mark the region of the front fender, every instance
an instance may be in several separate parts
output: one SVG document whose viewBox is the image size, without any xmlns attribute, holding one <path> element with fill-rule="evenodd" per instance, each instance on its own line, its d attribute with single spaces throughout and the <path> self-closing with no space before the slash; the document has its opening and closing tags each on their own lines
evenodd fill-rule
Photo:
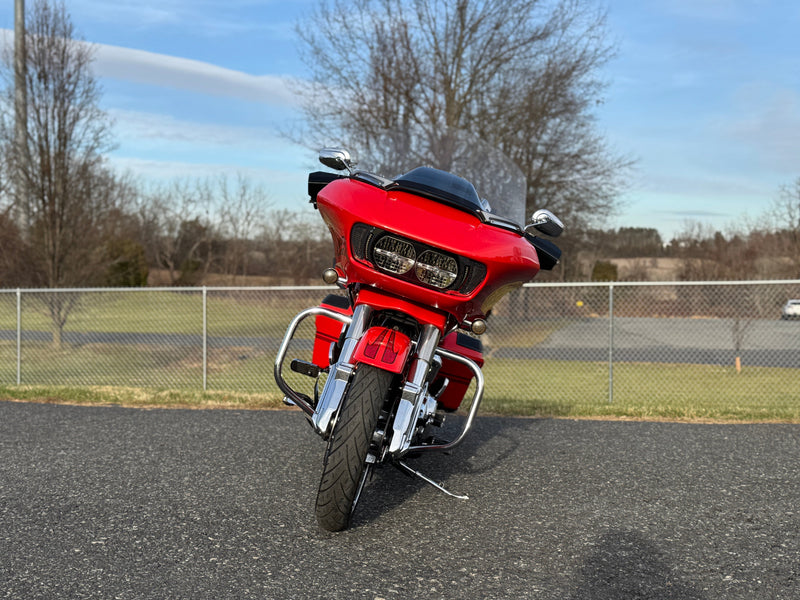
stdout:
<svg viewBox="0 0 800 600">
<path fill-rule="evenodd" d="M 393 373 L 401 373 L 408 357 L 412 345 L 411 340 L 408 336 L 396 330 L 383 327 L 376 326 L 371 328 L 361 337 L 353 354 L 352 364 L 368 364 Z"/>
</svg>

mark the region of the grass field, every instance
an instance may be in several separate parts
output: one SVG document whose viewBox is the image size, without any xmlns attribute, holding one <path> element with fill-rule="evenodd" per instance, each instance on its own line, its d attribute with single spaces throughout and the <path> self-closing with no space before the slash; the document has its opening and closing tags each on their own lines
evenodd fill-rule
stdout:
<svg viewBox="0 0 800 600">
<path fill-rule="evenodd" d="M 510 415 L 602 418 L 607 417 L 641 419 L 759 421 L 800 422 L 800 390 L 798 386 L 799 373 L 797 369 L 750 367 L 737 372 L 735 368 L 703 365 L 618 363 L 614 366 L 614 398 L 610 401 L 608 364 L 602 363 L 547 361 L 531 361 L 520 365 L 520 361 L 496 360 L 487 363 L 484 369 L 487 385 L 485 409 L 490 412 Z"/>
<path fill-rule="evenodd" d="M 620 364 L 614 368 L 614 400 L 609 402 L 607 365 L 601 363 L 495 360 L 485 365 L 486 389 L 480 414 L 533 417 L 646 419 L 654 420 L 760 422 L 800 423 L 800 400 L 797 387 L 797 369 L 748 368 L 739 373 L 733 368 L 694 365 Z M 187 384 L 191 377 L 187 376 L 183 387 L 170 389 L 130 385 L 108 386 L 91 385 L 57 386 L 0 386 L 0 399 L 91 404 L 114 404 L 145 407 L 226 407 L 256 409 L 282 408 L 281 396 L 272 380 L 271 361 L 265 356 L 259 360 L 258 374 L 241 367 L 211 378 L 217 384 L 214 391 L 202 392 Z"/>
<path fill-rule="evenodd" d="M 95 292 L 85 295 L 69 313 L 65 330 L 87 332 L 126 332 L 176 334 L 200 334 L 203 326 L 202 292 L 188 287 L 186 291 L 159 291 Z M 288 323 L 300 309 L 316 305 L 324 294 L 319 291 L 305 292 L 244 292 L 233 294 L 212 291 L 208 294 L 207 305 L 210 335 L 253 335 L 282 337 Z M 47 293 L 29 293 L 23 297 L 21 316 L 23 330 L 50 332 L 53 326 L 47 311 Z M 16 330 L 16 296 L 3 293 L 0 297 L 0 330 Z"/>
</svg>

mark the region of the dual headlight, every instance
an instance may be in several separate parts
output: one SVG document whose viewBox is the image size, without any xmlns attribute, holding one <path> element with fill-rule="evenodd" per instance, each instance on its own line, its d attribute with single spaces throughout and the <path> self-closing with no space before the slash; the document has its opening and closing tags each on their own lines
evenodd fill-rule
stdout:
<svg viewBox="0 0 800 600">
<path fill-rule="evenodd" d="M 411 243 L 390 235 L 384 235 L 375 244 L 373 248 L 373 259 L 376 266 L 383 270 L 399 275 L 403 275 L 414 269 L 415 276 L 422 283 L 440 289 L 446 289 L 455 281 L 458 275 L 458 263 L 453 257 L 431 250 L 425 250 L 418 256 L 414 247 Z"/>
<path fill-rule="evenodd" d="M 355 257 L 369 262 L 379 269 L 410 281 L 441 290 L 453 289 L 465 294 L 470 294 L 486 275 L 485 267 L 481 264 L 471 260 L 446 253 L 442 251 L 364 224 L 357 224 L 353 229 L 351 236 L 351 244 Z"/>
</svg>

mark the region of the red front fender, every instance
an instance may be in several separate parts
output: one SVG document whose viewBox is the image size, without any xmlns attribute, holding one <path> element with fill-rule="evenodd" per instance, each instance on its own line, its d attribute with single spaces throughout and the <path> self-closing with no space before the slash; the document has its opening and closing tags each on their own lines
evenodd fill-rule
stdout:
<svg viewBox="0 0 800 600">
<path fill-rule="evenodd" d="M 407 335 L 392 329 L 377 326 L 369 329 L 359 341 L 352 358 L 352 364 L 360 363 L 372 365 L 378 368 L 398 374 L 402 371 L 411 348 L 411 340 Z"/>
</svg>

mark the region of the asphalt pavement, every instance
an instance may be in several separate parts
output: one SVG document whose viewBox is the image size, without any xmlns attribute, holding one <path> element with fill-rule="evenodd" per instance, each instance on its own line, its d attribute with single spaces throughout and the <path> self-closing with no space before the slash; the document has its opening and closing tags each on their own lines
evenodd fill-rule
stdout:
<svg viewBox="0 0 800 600">
<path fill-rule="evenodd" d="M 324 445 L 296 411 L 150 410 L 0 402 L 0 598 L 521 598 L 570 599 L 685 598 L 800 598 L 800 425 L 730 425 L 479 418 L 466 442 L 450 455 L 417 458 L 412 465 L 470 499 L 457 501 L 391 468 L 381 469 L 365 492 L 351 530 L 336 535 L 319 531 L 312 512 Z"/>
<path fill-rule="evenodd" d="M 800 368 L 800 322 L 758 319 L 737 321 L 730 319 L 676 318 L 644 318 L 616 317 L 614 321 L 612 357 L 615 362 L 646 362 L 653 363 L 730 365 L 738 355 L 744 364 L 753 366 Z M 538 345 L 525 347 L 496 347 L 492 356 L 517 359 L 569 360 L 603 362 L 609 359 L 610 332 L 608 318 L 588 318 L 573 322 L 555 331 Z M 735 348 L 738 331 L 739 350 Z"/>
</svg>

